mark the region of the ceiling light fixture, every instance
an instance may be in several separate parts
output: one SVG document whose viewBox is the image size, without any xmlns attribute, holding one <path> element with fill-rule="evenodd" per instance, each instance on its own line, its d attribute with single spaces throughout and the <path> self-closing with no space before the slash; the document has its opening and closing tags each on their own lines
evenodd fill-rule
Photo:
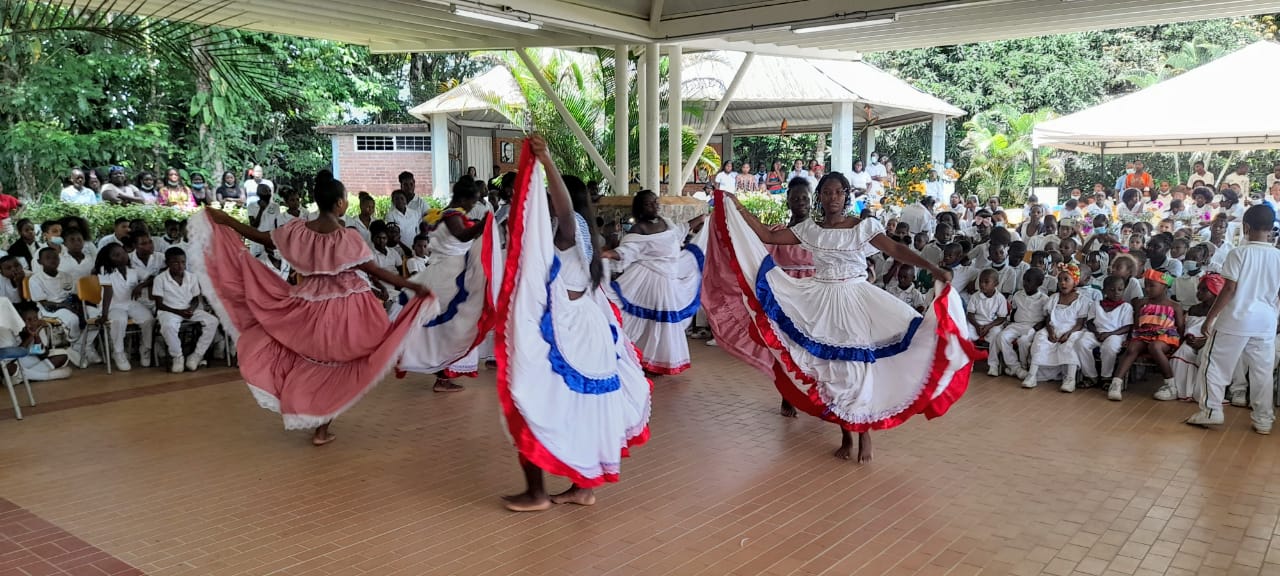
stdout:
<svg viewBox="0 0 1280 576">
<path fill-rule="evenodd" d="M 898 18 L 897 13 L 887 15 L 868 17 L 816 24 L 795 26 L 791 28 L 792 33 L 803 34 L 872 26 L 894 23 Z"/>
<path fill-rule="evenodd" d="M 538 30 L 542 27 L 541 23 L 527 18 L 523 19 L 515 15 L 510 15 L 474 10 L 454 5 L 450 10 L 454 15 L 503 25 L 532 30 Z"/>
</svg>

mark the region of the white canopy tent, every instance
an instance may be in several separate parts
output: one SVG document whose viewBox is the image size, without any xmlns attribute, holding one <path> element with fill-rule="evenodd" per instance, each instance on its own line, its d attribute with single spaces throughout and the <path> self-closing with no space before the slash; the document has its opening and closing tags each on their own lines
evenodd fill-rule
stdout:
<svg viewBox="0 0 1280 576">
<path fill-rule="evenodd" d="M 1033 145 L 1087 153 L 1112 154 L 1217 150 L 1244 150 L 1280 148 L 1280 108 L 1275 97 L 1280 90 L 1280 78 L 1271 73 L 1280 63 L 1280 45 L 1267 41 L 1260 41 L 1221 58 L 1145 89 L 1073 114 L 1038 124 L 1033 132 Z"/>
</svg>

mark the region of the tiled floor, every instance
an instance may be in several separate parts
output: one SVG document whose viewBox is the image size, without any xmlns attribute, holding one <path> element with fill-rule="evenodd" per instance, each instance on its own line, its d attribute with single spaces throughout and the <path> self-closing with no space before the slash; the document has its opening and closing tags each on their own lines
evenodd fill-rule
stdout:
<svg viewBox="0 0 1280 576">
<path fill-rule="evenodd" d="M 1280 574 L 1280 440 L 1251 433 L 1246 411 L 1228 408 L 1225 429 L 1208 432 L 1183 425 L 1189 405 L 1156 402 L 1137 390 L 1118 404 L 1091 390 L 1063 396 L 1052 385 L 1025 392 L 1011 380 L 976 376 L 970 391 L 945 418 L 875 434 L 876 461 L 864 466 L 831 458 L 839 433 L 812 418 L 784 419 L 776 414 L 777 398 L 766 379 L 698 342 L 692 371 L 656 382 L 652 440 L 624 464 L 622 483 L 601 489 L 597 506 L 518 516 L 503 510 L 497 496 L 523 488 L 515 455 L 502 433 L 490 372 L 459 395 L 431 394 L 428 379 L 389 380 L 334 425 L 339 441 L 320 449 L 309 447 L 306 434 L 282 432 L 279 418 L 258 408 L 233 371 L 218 369 L 174 378 L 152 369 L 123 375 L 81 374 L 72 382 L 36 384 L 39 405 L 21 423 L 0 411 L 0 575 L 135 573 L 154 575 L 559 575 L 956 574 Z M 20 556 L 44 543 L 21 534 L 41 530 L 67 547 L 41 549 L 49 556 L 83 550 L 92 563 L 14 570 Z"/>
</svg>

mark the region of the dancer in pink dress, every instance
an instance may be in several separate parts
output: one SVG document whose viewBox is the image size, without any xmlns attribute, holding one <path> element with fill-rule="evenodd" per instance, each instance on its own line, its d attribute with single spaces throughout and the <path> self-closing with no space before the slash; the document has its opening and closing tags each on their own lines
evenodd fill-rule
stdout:
<svg viewBox="0 0 1280 576">
<path fill-rule="evenodd" d="M 312 221 L 297 219 L 268 233 L 256 230 L 212 208 L 190 219 L 190 243 L 203 249 L 191 251 L 191 267 L 226 330 L 236 339 L 241 373 L 260 406 L 282 414 L 286 430 L 315 428 L 312 443 L 318 447 L 335 439 L 328 429 L 332 420 L 352 406 L 390 371 L 401 354 L 407 333 L 437 307 L 428 290 L 376 266 L 369 247 L 355 230 L 347 229 L 341 219 L 348 205 L 343 185 L 324 170 L 317 177 L 314 196 L 321 214 Z M 390 322 L 364 275 L 417 293 L 395 323 Z M 248 252 L 242 238 L 276 249 L 298 274 L 298 284 L 293 287 Z"/>
<path fill-rule="evenodd" d="M 721 241 L 717 227 L 710 225 L 701 298 L 718 345 L 731 355 L 774 378 L 780 390 L 789 385 L 784 368 L 770 353 L 767 347 L 757 341 L 756 333 L 752 330 L 753 320 L 742 305 L 742 298 L 735 270 L 729 261 L 733 256 Z M 803 245 L 768 245 L 768 250 L 779 268 L 791 276 L 801 278 L 812 277 L 815 269 L 812 255 Z M 808 179 L 799 177 L 789 181 L 786 200 L 791 216 L 789 224 L 772 226 L 775 231 L 787 229 L 808 219 L 810 214 L 812 189 Z M 784 417 L 797 417 L 796 408 L 783 396 L 780 412 Z"/>
</svg>

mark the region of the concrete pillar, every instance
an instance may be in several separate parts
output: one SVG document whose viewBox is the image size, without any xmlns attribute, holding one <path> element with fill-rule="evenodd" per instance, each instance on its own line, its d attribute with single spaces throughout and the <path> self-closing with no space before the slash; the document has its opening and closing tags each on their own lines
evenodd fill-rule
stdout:
<svg viewBox="0 0 1280 576">
<path fill-rule="evenodd" d="M 640 56 L 637 60 L 637 92 L 636 97 L 638 105 L 638 148 L 637 152 L 638 160 L 637 175 L 639 184 L 642 189 L 647 187 L 646 179 L 650 162 L 648 156 L 648 131 L 646 127 L 648 123 L 648 102 L 646 97 L 648 80 L 647 67 L 647 58 Z"/>
<path fill-rule="evenodd" d="M 658 44 L 651 43 L 646 46 L 645 58 L 646 62 L 646 81 L 645 98 L 647 102 L 646 107 L 646 124 L 644 129 L 648 132 L 646 147 L 649 160 L 646 170 L 644 180 L 647 188 L 659 193 L 661 176 L 660 163 L 660 102 L 659 98 L 660 90 L 660 49 Z"/>
<path fill-rule="evenodd" d="M 628 193 L 630 168 L 629 159 L 630 152 L 629 145 L 629 70 L 628 45 L 620 44 L 615 47 L 615 113 L 614 120 L 615 142 L 615 169 L 612 195 L 624 195 Z"/>
<path fill-rule="evenodd" d="M 448 118 L 446 113 L 438 113 L 431 116 L 432 150 L 432 188 L 431 193 L 434 198 L 447 198 L 451 193 L 450 184 L 449 146 L 448 129 Z"/>
<path fill-rule="evenodd" d="M 678 45 L 668 46 L 669 63 L 668 68 L 668 175 L 668 195 L 682 195 L 683 185 L 683 169 L 682 150 L 683 146 L 682 131 L 683 113 L 682 90 L 682 48 Z"/>
<path fill-rule="evenodd" d="M 945 161 L 946 125 L 947 119 L 945 115 L 935 114 L 933 117 L 931 126 L 932 130 L 931 141 L 931 160 L 934 167 L 941 167 Z"/>
<path fill-rule="evenodd" d="M 733 137 L 732 133 L 725 132 L 727 133 L 722 134 L 721 141 L 722 152 L 721 153 L 721 162 L 730 162 L 734 161 L 733 148 Z"/>
<path fill-rule="evenodd" d="M 870 166 L 871 156 L 876 150 L 876 141 L 878 129 L 874 126 L 868 126 L 863 132 L 863 141 L 862 145 L 864 165 Z"/>
<path fill-rule="evenodd" d="M 852 170 L 854 151 L 853 147 L 854 127 L 854 104 L 850 102 L 833 103 L 832 144 L 832 155 L 831 170 L 845 174 L 850 174 Z"/>
</svg>

